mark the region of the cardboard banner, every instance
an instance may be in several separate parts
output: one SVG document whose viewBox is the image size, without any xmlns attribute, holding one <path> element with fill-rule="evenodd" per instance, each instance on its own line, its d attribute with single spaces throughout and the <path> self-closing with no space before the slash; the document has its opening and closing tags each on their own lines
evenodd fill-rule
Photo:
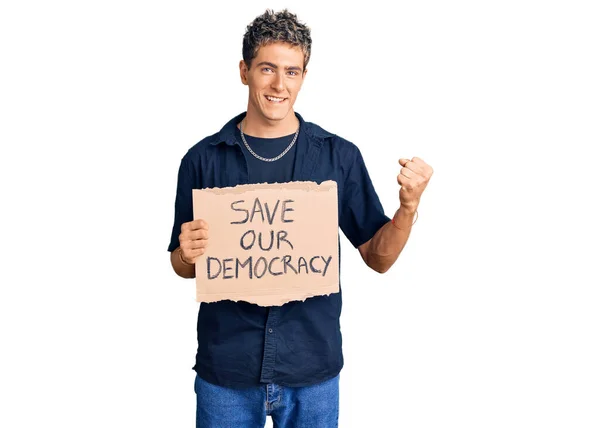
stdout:
<svg viewBox="0 0 600 428">
<path fill-rule="evenodd" d="M 279 306 L 290 301 L 339 292 L 338 216 L 337 185 L 336 181 L 326 181 L 319 185 L 313 182 L 295 182 L 279 184 L 241 185 L 229 188 L 193 189 L 194 219 L 204 219 L 209 224 L 209 238 L 206 253 L 196 259 L 196 301 L 201 302 L 212 302 L 229 299 L 235 301 L 241 300 L 263 306 Z"/>
</svg>

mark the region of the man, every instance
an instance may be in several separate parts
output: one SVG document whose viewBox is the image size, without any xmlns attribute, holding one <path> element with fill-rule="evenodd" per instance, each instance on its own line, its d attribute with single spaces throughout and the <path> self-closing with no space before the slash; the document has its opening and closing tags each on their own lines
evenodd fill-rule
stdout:
<svg viewBox="0 0 600 428">
<path fill-rule="evenodd" d="M 369 267 L 379 272 L 386 272 L 396 260 L 407 241 L 421 195 L 434 171 L 420 158 L 398 160 L 402 167 L 398 176 L 400 206 L 391 220 L 385 215 L 375 192 L 358 148 L 342 138 L 306 121 L 292 109 L 306 75 L 311 49 L 310 30 L 286 10 L 276 13 L 268 10 L 248 26 L 243 42 L 243 59 L 239 64 L 241 81 L 249 90 L 247 111 L 234 118 L 217 133 L 204 139 L 190 149 L 183 158 L 179 170 L 174 223 L 169 249 L 173 268 L 178 275 L 187 278 L 195 277 L 194 263 L 203 256 L 209 244 L 209 225 L 203 219 L 193 220 L 192 188 L 228 187 L 249 183 L 336 180 L 338 188 L 339 226 Z M 264 427 L 267 415 L 271 415 L 275 427 L 337 427 L 339 394 L 339 374 L 343 365 L 342 344 L 339 320 L 342 301 L 341 292 L 287 303 L 281 306 L 263 307 L 245 302 L 222 301 L 211 303 L 201 303 L 198 318 L 198 348 L 196 360 L 197 427 Z"/>
</svg>

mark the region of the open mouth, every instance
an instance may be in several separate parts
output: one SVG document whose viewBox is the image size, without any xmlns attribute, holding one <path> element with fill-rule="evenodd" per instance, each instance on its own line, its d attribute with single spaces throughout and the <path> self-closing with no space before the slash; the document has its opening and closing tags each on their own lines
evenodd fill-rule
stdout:
<svg viewBox="0 0 600 428">
<path fill-rule="evenodd" d="M 265 95 L 265 97 L 269 102 L 277 104 L 280 103 L 281 103 L 288 99 L 287 98 Z"/>
</svg>

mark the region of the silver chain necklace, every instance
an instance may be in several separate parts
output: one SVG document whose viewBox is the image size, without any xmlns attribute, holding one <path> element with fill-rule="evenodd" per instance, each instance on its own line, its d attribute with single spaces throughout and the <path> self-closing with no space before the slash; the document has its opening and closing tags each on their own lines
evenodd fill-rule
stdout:
<svg viewBox="0 0 600 428">
<path fill-rule="evenodd" d="M 249 145 L 246 140 L 244 136 L 243 129 L 243 124 L 244 120 L 240 123 L 240 127 L 241 137 L 243 142 L 245 146 L 252 155 L 256 158 L 262 161 L 267 162 L 273 162 L 280 159 L 282 157 L 292 148 L 295 143 L 299 133 L 299 126 L 291 143 L 282 153 L 275 157 L 271 158 L 266 158 L 259 155 L 254 152 Z"/>
</svg>

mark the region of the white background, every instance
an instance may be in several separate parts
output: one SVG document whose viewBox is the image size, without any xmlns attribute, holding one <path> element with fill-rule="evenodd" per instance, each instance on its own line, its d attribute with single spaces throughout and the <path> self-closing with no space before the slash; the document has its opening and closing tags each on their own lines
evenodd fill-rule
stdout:
<svg viewBox="0 0 600 428">
<path fill-rule="evenodd" d="M 391 216 L 398 205 L 397 158 L 420 156 L 436 170 L 423 197 L 418 221 L 400 259 L 385 276 L 370 271 L 344 237 L 342 243 L 344 368 L 341 376 L 340 427 L 545 427 L 600 427 L 600 312 L 598 176 L 595 150 L 600 142 L 600 16 L 594 1 L 470 1 L 368 2 L 360 6 L 341 2 L 139 2 L 122 0 L 97 2 L 3 2 L 0 8 L 0 168 L 2 192 L 0 295 L 0 427 L 192 427 L 196 403 L 193 388 L 197 306 L 193 283 L 173 274 L 166 249 L 171 233 L 177 169 L 187 149 L 246 108 L 247 88 L 239 82 L 238 69 L 245 26 L 265 9 L 288 7 L 313 29 L 313 57 L 295 109 L 307 119 L 356 143 L 362 152 L 386 212 Z"/>
</svg>

